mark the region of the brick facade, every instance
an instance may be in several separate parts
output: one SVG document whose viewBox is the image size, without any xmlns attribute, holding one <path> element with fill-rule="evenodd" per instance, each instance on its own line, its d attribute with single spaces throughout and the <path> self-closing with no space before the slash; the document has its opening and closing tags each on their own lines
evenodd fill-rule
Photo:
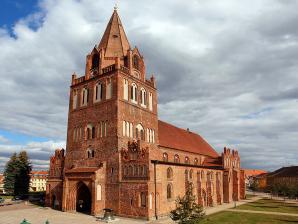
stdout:
<svg viewBox="0 0 298 224">
<path fill-rule="evenodd" d="M 193 191 L 197 196 L 198 203 L 204 206 L 213 206 L 234 200 L 239 200 L 245 192 L 241 183 L 240 158 L 237 151 L 225 149 L 221 156 L 200 136 L 187 130 L 182 129 L 158 120 L 157 107 L 157 91 L 154 75 L 147 80 L 144 60 L 137 48 L 131 49 L 119 17 L 115 9 L 100 42 L 86 58 L 86 69 L 84 77 L 77 77 L 76 73 L 72 77 L 69 108 L 66 152 L 57 150 L 51 159 L 49 180 L 47 186 L 47 205 L 68 212 L 80 211 L 95 214 L 101 213 L 104 208 L 112 208 L 117 215 L 149 219 L 155 217 L 166 215 L 175 207 L 175 200 L 178 195 L 183 195 L 189 183 L 193 186 Z"/>
</svg>

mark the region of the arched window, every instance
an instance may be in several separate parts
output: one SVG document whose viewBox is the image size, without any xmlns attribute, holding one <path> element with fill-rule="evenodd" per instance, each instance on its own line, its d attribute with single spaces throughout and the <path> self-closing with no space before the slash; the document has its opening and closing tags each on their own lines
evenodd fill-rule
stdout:
<svg viewBox="0 0 298 224">
<path fill-rule="evenodd" d="M 81 104 L 82 106 L 86 106 L 88 104 L 89 92 L 88 88 L 86 87 L 84 87 L 82 91 L 82 97 Z"/>
<path fill-rule="evenodd" d="M 168 167 L 167 172 L 167 179 L 172 179 L 173 177 L 173 171 L 171 167 Z"/>
<path fill-rule="evenodd" d="M 123 97 L 125 100 L 128 100 L 128 81 L 129 80 L 125 79 L 123 81 L 124 88 L 123 89 L 124 92 L 122 93 L 124 94 Z"/>
<path fill-rule="evenodd" d="M 110 78 L 108 78 L 106 82 L 106 99 L 111 99 L 112 97 L 112 90 L 113 92 L 112 87 L 112 79 Z"/>
<path fill-rule="evenodd" d="M 189 164 L 189 157 L 186 156 L 185 159 L 185 164 Z"/>
<path fill-rule="evenodd" d="M 92 58 L 92 69 L 95 69 L 99 67 L 99 55 L 98 54 L 94 54 Z"/>
<path fill-rule="evenodd" d="M 142 107 L 146 107 L 146 103 L 147 105 L 146 100 L 146 92 L 144 88 L 142 88 L 140 94 L 141 101 L 141 105 Z"/>
<path fill-rule="evenodd" d="M 198 159 L 196 157 L 194 160 L 194 165 L 198 165 Z"/>
<path fill-rule="evenodd" d="M 78 94 L 77 90 L 74 90 L 73 93 L 73 100 L 72 105 L 73 103 L 73 109 L 76 109 L 77 107 Z"/>
<path fill-rule="evenodd" d="M 94 100 L 97 101 L 101 101 L 103 97 L 103 85 L 101 83 L 97 83 L 95 86 L 95 96 Z"/>
<path fill-rule="evenodd" d="M 185 170 L 185 182 L 188 182 L 189 177 L 188 174 L 188 170 Z"/>
<path fill-rule="evenodd" d="M 174 161 L 175 163 L 179 163 L 180 161 L 180 159 L 178 155 L 176 154 L 174 157 Z"/>
<path fill-rule="evenodd" d="M 193 170 L 191 169 L 189 173 L 189 178 L 192 179 L 193 177 Z"/>
<path fill-rule="evenodd" d="M 139 59 L 137 55 L 134 55 L 133 58 L 133 67 L 138 70 L 139 70 Z"/>
<path fill-rule="evenodd" d="M 149 209 L 152 209 L 153 193 L 152 192 L 149 196 Z"/>
<path fill-rule="evenodd" d="M 94 158 L 95 155 L 95 151 L 92 149 L 88 148 L 87 151 L 87 158 Z"/>
<path fill-rule="evenodd" d="M 88 124 L 87 126 L 86 133 L 86 137 L 87 141 L 89 139 L 94 139 L 95 137 L 95 128 L 92 124 Z"/>
<path fill-rule="evenodd" d="M 149 110 L 152 111 L 153 109 L 153 96 L 151 92 L 149 94 Z"/>
<path fill-rule="evenodd" d="M 136 136 L 137 140 L 138 138 L 142 140 L 145 140 L 145 134 L 143 126 L 140 124 L 139 123 L 136 127 Z"/>
<path fill-rule="evenodd" d="M 199 170 L 197 173 L 197 181 L 199 182 L 201 179 L 201 175 Z"/>
<path fill-rule="evenodd" d="M 140 199 L 141 204 L 140 202 L 141 207 L 146 207 L 146 193 L 145 192 L 141 192 L 140 197 L 141 201 Z"/>
<path fill-rule="evenodd" d="M 167 153 L 163 153 L 163 160 L 164 162 L 168 162 L 168 154 Z"/>
<path fill-rule="evenodd" d="M 135 83 L 132 83 L 131 88 L 131 100 L 133 103 L 137 103 L 137 87 Z"/>
<path fill-rule="evenodd" d="M 169 183 L 167 186 L 167 199 L 171 199 L 173 196 L 173 189 L 172 184 Z"/>
</svg>

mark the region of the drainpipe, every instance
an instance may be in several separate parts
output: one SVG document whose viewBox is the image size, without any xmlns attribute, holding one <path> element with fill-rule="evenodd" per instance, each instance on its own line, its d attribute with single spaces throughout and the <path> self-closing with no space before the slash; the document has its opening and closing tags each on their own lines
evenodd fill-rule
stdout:
<svg viewBox="0 0 298 224">
<path fill-rule="evenodd" d="M 154 197 L 155 195 L 155 201 L 154 199 L 155 203 L 155 207 L 154 205 L 155 209 L 155 216 L 156 220 L 158 219 L 157 210 L 157 198 L 156 194 L 157 190 L 156 175 L 156 167 L 157 161 L 154 161 L 154 184 L 155 192 Z"/>
</svg>

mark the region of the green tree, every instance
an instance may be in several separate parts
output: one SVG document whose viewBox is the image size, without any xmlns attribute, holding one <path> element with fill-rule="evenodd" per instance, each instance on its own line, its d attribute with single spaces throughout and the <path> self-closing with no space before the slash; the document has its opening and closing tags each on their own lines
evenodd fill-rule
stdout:
<svg viewBox="0 0 298 224">
<path fill-rule="evenodd" d="M 202 206 L 197 204 L 196 202 L 196 198 L 192 193 L 192 189 L 193 191 L 191 184 L 187 189 L 186 193 L 181 199 L 180 195 L 176 200 L 176 209 L 170 212 L 170 216 L 173 221 L 178 221 L 179 224 L 194 224 L 198 223 L 204 218 L 205 214 Z"/>
<path fill-rule="evenodd" d="M 4 172 L 4 188 L 7 193 L 11 195 L 15 195 L 16 175 L 17 177 L 18 169 L 18 165 L 17 154 L 15 153 L 14 152 L 10 159 L 6 164 L 6 166 Z"/>
<path fill-rule="evenodd" d="M 15 153 L 11 156 L 10 160 L 7 162 L 4 173 L 4 186 L 5 190 L 8 194 L 15 195 L 25 195 L 27 194 L 29 189 L 30 179 L 31 165 L 28 157 L 26 151 L 21 151 L 18 155 Z"/>
<path fill-rule="evenodd" d="M 254 178 L 251 183 L 249 187 L 253 192 L 256 191 L 260 190 L 259 189 L 259 187 L 258 180 L 255 178 Z"/>
<path fill-rule="evenodd" d="M 31 169 L 31 165 L 26 151 L 21 151 L 18 156 L 18 173 L 16 182 L 16 186 L 17 194 L 20 195 L 27 195 L 29 190 L 30 178 Z"/>
</svg>

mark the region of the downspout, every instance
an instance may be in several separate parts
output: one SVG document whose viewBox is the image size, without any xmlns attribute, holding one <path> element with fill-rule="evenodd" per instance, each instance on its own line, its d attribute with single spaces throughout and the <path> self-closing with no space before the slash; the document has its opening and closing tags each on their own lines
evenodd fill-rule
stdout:
<svg viewBox="0 0 298 224">
<path fill-rule="evenodd" d="M 155 209 L 155 216 L 156 220 L 158 219 L 157 210 L 157 195 L 156 197 L 157 190 L 156 175 L 156 165 L 157 161 L 154 161 L 154 181 L 155 195 L 154 193 L 155 198 L 154 203 L 155 201 L 155 207 L 154 205 Z"/>
</svg>

